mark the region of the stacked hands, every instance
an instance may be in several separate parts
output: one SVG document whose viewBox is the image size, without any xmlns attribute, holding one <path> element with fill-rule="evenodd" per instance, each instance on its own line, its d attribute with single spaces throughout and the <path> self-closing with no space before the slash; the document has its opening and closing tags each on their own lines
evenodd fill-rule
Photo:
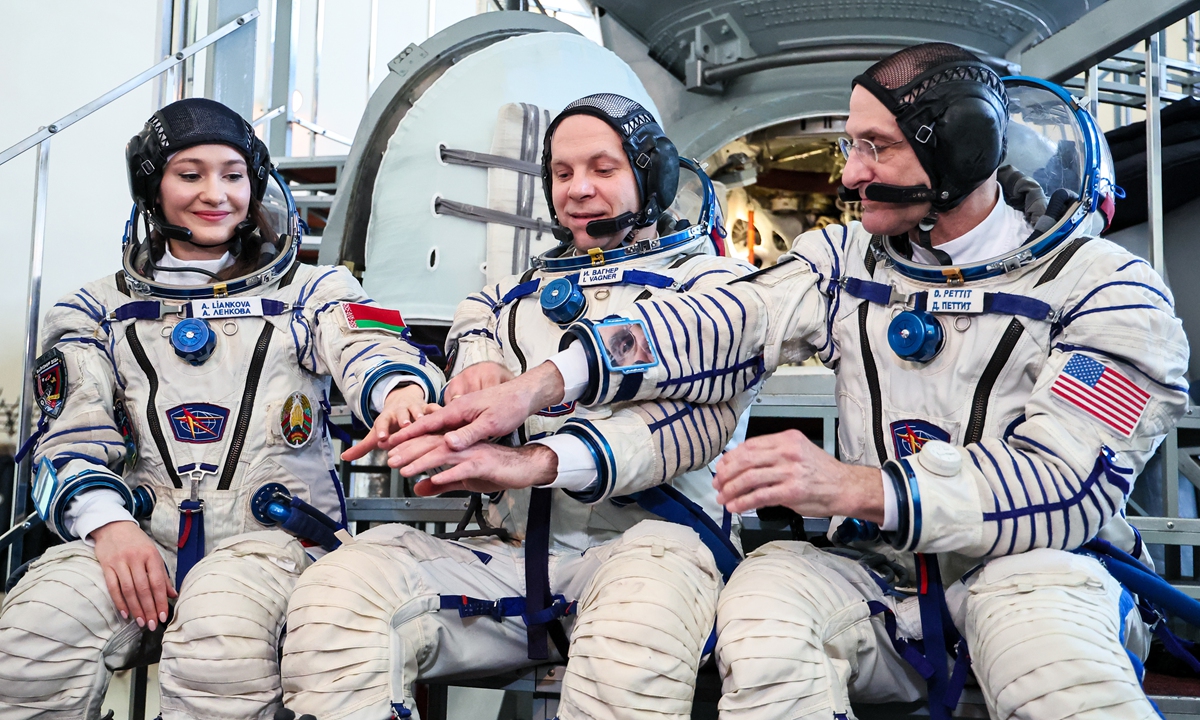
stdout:
<svg viewBox="0 0 1200 720">
<path fill-rule="evenodd" d="M 424 403 L 424 392 L 412 385 L 392 390 L 369 435 L 341 455 L 344 460 L 357 460 L 376 448 L 388 450 L 387 464 L 407 477 L 433 472 L 415 486 L 418 495 L 429 496 L 455 490 L 489 493 L 549 484 L 557 477 L 557 454 L 545 445 L 533 444 L 512 448 L 490 442 L 513 433 L 531 414 L 562 401 L 564 389 L 562 374 L 548 361 L 517 377 L 500 364 L 485 361 L 469 367 L 449 381 L 444 395 L 451 400 L 445 407 Z M 713 483 L 720 501 L 730 512 L 741 513 L 766 506 L 787 506 L 802 515 L 821 517 L 842 515 L 883 523 L 884 503 L 880 469 L 844 464 L 818 447 L 796 429 L 781 433 L 751 438 L 719 458 Z"/>
</svg>

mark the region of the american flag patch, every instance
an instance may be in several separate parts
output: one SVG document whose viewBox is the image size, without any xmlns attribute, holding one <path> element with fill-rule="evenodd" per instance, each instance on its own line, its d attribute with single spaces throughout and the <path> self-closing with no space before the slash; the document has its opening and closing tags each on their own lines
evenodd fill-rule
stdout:
<svg viewBox="0 0 1200 720">
<path fill-rule="evenodd" d="M 1076 353 L 1072 355 L 1051 386 L 1051 393 L 1100 421 L 1125 437 L 1130 437 L 1149 401 L 1150 394 L 1135 384 L 1127 377 L 1115 369 L 1084 355 Z"/>
</svg>

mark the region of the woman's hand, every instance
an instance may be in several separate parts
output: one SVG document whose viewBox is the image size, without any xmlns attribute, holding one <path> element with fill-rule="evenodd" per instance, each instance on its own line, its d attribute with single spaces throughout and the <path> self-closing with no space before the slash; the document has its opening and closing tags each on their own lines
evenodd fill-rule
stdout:
<svg viewBox="0 0 1200 720">
<path fill-rule="evenodd" d="M 389 392 L 384 402 L 384 407 L 377 417 L 372 428 L 365 438 L 342 453 L 342 459 L 348 461 L 360 459 L 376 448 L 388 450 L 394 445 L 391 436 L 437 406 L 427 405 L 425 389 L 416 383 L 407 383 L 398 386 Z"/>
<path fill-rule="evenodd" d="M 446 387 L 444 395 L 448 401 L 464 395 L 505 383 L 513 379 L 515 375 L 504 366 L 498 363 L 488 361 L 474 364 L 469 366 L 450 380 Z"/>
<path fill-rule="evenodd" d="M 115 606 L 122 618 L 127 620 L 132 615 L 139 626 L 154 631 L 160 623 L 165 623 L 168 615 L 168 599 L 178 595 L 166 574 L 164 563 L 156 545 L 137 523 L 130 521 L 118 521 L 100 527 L 89 534 L 95 543 L 94 552 L 102 568 L 109 592 Z"/>
</svg>

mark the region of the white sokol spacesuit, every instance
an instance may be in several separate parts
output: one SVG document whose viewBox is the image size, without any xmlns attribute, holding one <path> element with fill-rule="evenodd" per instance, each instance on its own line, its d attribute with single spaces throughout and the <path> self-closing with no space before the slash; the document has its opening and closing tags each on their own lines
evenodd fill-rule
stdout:
<svg viewBox="0 0 1200 720">
<path fill-rule="evenodd" d="M 902 639 L 927 637 L 925 671 L 939 673 L 944 687 L 955 683 L 928 637 L 939 613 L 925 618 L 921 598 L 935 582 L 938 557 L 953 627 L 963 634 L 992 718 L 1140 718 L 1157 716 L 1138 683 L 1149 639 L 1131 597 L 1094 557 L 1072 552 L 1097 536 L 1148 564 L 1150 558 L 1123 513 L 1134 480 L 1186 407 L 1188 346 L 1168 289 L 1148 263 L 1089 233 L 1103 222 L 1099 211 L 1112 188 L 1107 148 L 1091 120 L 1061 89 L 1029 78 L 1009 78 L 1008 152 L 999 168 L 1003 197 L 983 224 L 942 249 L 945 265 L 909 238 L 875 238 L 858 223 L 802 234 L 779 265 L 706 294 L 647 300 L 607 325 L 581 322 L 569 329 L 580 341 L 566 355 L 587 355 L 591 377 L 579 403 L 602 405 L 616 396 L 703 402 L 729 399 L 781 364 L 815 356 L 837 371 L 840 457 L 847 463 L 882 467 L 887 510 L 883 532 L 853 521 L 835 537 L 888 556 L 912 595 L 897 594 L 866 566 L 803 543 L 772 543 L 753 552 L 739 567 L 719 598 L 717 655 L 724 682 L 722 718 L 845 718 L 854 715 L 849 703 L 914 700 L 927 695 L 916 651 Z M 920 108 L 920 92 L 944 82 L 1000 83 L 982 64 L 953 59 L 888 85 L 886 62 L 877 85 Z M 660 361 L 639 376 L 617 373 L 605 347 L 606 334 L 617 328 L 646 333 Z M 949 118 L 939 142 L 962 142 Z"/>
<path fill-rule="evenodd" d="M 722 518 L 708 466 L 728 443 L 753 394 L 744 391 L 712 405 L 659 401 L 637 405 L 613 401 L 583 412 L 571 404 L 546 408 L 518 430 L 519 442 L 546 442 L 559 456 L 558 477 L 549 488 L 511 490 L 490 498 L 489 519 L 521 544 L 485 537 L 446 542 L 399 524 L 375 528 L 316 563 L 300 581 L 291 601 L 282 667 L 287 708 L 325 720 L 405 717 L 412 711 L 412 684 L 419 679 L 489 675 L 536 664 L 533 618 L 525 596 L 547 591 L 552 618 L 564 628 L 548 657 L 561 660 L 567 635 L 571 639 L 559 718 L 688 718 L 698 665 L 711 634 L 722 573 L 731 571 L 738 551 L 725 539 L 716 559 L 693 527 L 660 520 L 644 508 L 672 504 L 669 495 L 637 496 L 671 487 L 695 503 L 689 523 L 712 542 Z M 675 232 L 679 218 L 661 218 L 662 236 L 601 253 L 577 255 L 568 243 L 534 261 L 534 268 L 475 293 L 460 304 L 448 340 L 455 373 L 481 361 L 497 362 L 517 375 L 557 353 L 563 326 L 579 315 L 598 319 L 630 307 L 638 298 L 674 296 L 689 288 L 710 288 L 752 271 L 746 264 L 712 254 L 716 207 L 708 177 L 688 162 L 702 183 L 705 206 L 699 223 Z M 654 189 L 655 175 L 667 163 L 679 166 L 675 148 L 653 143 L 662 132 L 639 105 L 618 96 L 601 95 L 572 103 L 547 131 L 546 149 L 559 120 L 580 111 L 606 119 L 625 139 L 633 161 L 644 151 L 652 156 L 648 182 L 660 201 L 668 190 Z M 676 169 L 664 205 L 675 195 Z"/>
<path fill-rule="evenodd" d="M 166 107 L 146 125 L 163 128 L 171 151 L 205 142 L 223 142 L 245 152 L 251 172 L 264 167 L 264 208 L 284 217 L 283 235 L 265 264 L 250 274 L 216 286 L 201 273 L 171 273 L 171 267 L 229 264 L 225 261 L 179 262 L 167 251 L 146 270 L 146 243 L 127 236 L 125 270 L 89 284 L 58 302 L 47 315 L 36 379 L 45 425 L 34 459 L 40 463 L 34 499 L 48 526 L 65 540 L 34 562 L 4 602 L 0 623 L 0 717 L 97 719 L 113 670 L 156 660 L 161 642 L 161 706 L 163 718 L 270 718 L 281 698 L 278 655 L 289 592 L 311 559 L 299 539 L 275 527 L 283 518 L 267 514 L 266 501 L 291 495 L 333 520 L 314 541 L 332 546 L 329 536 L 345 525 L 345 506 L 331 443 L 324 426 L 331 377 L 359 418 L 371 424 L 388 388 L 401 379 L 423 385 L 432 401 L 444 377 L 402 334 L 398 313 L 376 307 L 345 268 L 297 265 L 298 220 L 282 180 L 270 173 L 265 147 L 242 148 L 255 137 L 248 125 L 225 107 L 197 98 Z M 154 634 L 117 614 L 87 532 L 110 519 L 129 519 L 132 512 L 156 544 L 180 593 L 169 625 Z"/>
</svg>

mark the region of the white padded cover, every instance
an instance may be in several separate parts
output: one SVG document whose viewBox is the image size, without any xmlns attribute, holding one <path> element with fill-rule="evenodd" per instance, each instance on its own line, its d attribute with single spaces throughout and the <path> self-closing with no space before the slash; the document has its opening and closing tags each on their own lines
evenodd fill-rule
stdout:
<svg viewBox="0 0 1200 720">
<path fill-rule="evenodd" d="M 506 39 L 469 56 L 448 69 L 416 102 L 400 123 L 385 152 L 376 181 L 366 245 L 364 287 L 382 305 L 399 309 L 409 322 L 449 325 L 458 302 L 487 283 L 489 228 L 493 238 L 492 262 L 504 264 L 493 273 L 502 276 L 513 273 L 512 262 L 528 262 L 520 243 L 514 243 L 514 228 L 433 214 L 434 197 L 517 213 L 517 172 L 446 164 L 440 160 L 439 146 L 520 158 L 521 125 L 498 127 L 497 118 L 508 103 L 523 103 L 538 107 L 535 161 L 540 162 L 540 142 L 549 118 L 574 99 L 597 92 L 613 92 L 631 97 L 658 117 L 658 111 L 632 69 L 610 51 L 578 35 L 544 32 Z M 539 178 L 534 178 L 532 216 L 548 218 Z M 555 241 L 544 235 L 539 242 L 534 231 L 531 235 L 529 257 L 552 247 Z M 522 114 L 510 108 L 503 116 L 518 123 Z M 489 176 L 493 176 L 493 196 L 489 199 Z"/>
</svg>

